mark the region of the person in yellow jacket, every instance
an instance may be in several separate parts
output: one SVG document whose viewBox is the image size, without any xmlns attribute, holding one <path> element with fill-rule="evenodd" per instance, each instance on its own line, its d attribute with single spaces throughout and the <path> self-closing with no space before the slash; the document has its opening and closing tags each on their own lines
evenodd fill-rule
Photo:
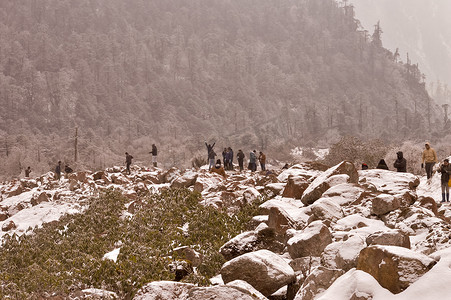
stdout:
<svg viewBox="0 0 451 300">
<path fill-rule="evenodd" d="M 432 148 L 431 148 L 429 143 L 427 141 L 425 144 L 425 149 L 422 154 L 422 161 L 421 168 L 426 167 L 427 179 L 431 179 L 432 175 L 433 166 L 438 162 L 437 157 L 436 151 Z"/>
</svg>

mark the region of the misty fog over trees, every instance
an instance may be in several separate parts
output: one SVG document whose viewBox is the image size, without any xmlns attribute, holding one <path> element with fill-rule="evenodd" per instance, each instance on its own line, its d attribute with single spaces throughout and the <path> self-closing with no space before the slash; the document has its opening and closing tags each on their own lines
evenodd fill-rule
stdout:
<svg viewBox="0 0 451 300">
<path fill-rule="evenodd" d="M 59 160 L 74 163 L 74 144 L 76 127 L 79 165 L 95 168 L 123 161 L 123 152 L 130 151 L 139 162 L 149 160 L 150 145 L 156 142 L 166 164 L 187 164 L 203 147 L 203 140 L 215 140 L 219 145 L 262 149 L 274 155 L 304 144 L 326 146 L 349 134 L 361 138 L 379 138 L 388 142 L 412 139 L 433 139 L 445 134 L 443 110 L 427 94 L 423 75 L 416 63 L 382 48 L 383 27 L 362 28 L 349 3 L 337 3 L 332 0 L 148 0 L 20 0 L 0 2 L 0 157 L 5 163 L 0 168 L 0 173 L 17 176 L 27 164 L 44 173 Z"/>
</svg>

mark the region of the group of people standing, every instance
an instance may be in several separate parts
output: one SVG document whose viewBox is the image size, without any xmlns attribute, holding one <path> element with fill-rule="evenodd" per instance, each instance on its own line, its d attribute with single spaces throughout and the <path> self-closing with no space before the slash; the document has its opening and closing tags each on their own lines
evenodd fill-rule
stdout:
<svg viewBox="0 0 451 300">
<path fill-rule="evenodd" d="M 257 170 L 257 160 L 259 161 L 262 172 L 266 170 L 266 155 L 260 151 L 258 157 L 256 150 L 252 150 L 249 155 L 249 160 L 248 169 L 254 172 Z M 209 168 L 209 170 L 215 169 L 213 171 L 218 173 L 217 169 L 221 168 L 221 160 L 216 158 L 217 155 L 214 150 L 215 143 L 209 145 L 205 140 L 205 145 L 207 149 Z M 233 170 L 233 165 L 234 153 L 232 147 L 227 147 L 223 150 L 222 154 L 224 165 L 224 170 Z M 236 155 L 240 171 L 244 171 L 244 163 L 245 155 L 243 151 L 239 149 Z M 220 172 L 221 174 L 224 172 Z"/>
<path fill-rule="evenodd" d="M 427 182 L 429 184 L 433 174 L 433 170 L 436 163 L 438 163 L 437 153 L 430 145 L 427 141 L 425 144 L 425 148 L 422 153 L 422 157 L 421 168 L 426 170 Z M 449 189 L 451 184 L 450 179 L 451 170 L 451 166 L 447 157 L 439 167 L 437 172 L 441 174 L 441 182 L 442 202 L 449 202 Z M 398 172 L 407 172 L 407 161 L 403 156 L 403 152 L 399 151 L 397 154 L 397 158 L 394 165 Z M 378 164 L 377 169 L 384 169 L 389 170 L 385 160 L 381 159 Z M 362 165 L 362 170 L 368 169 L 368 167 L 364 162 Z"/>
</svg>

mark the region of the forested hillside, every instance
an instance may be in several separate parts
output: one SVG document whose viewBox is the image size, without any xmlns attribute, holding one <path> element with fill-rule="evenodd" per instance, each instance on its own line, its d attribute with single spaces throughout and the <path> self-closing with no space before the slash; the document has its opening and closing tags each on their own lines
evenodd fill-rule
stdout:
<svg viewBox="0 0 451 300">
<path fill-rule="evenodd" d="M 425 90 L 421 72 L 415 65 L 407 64 L 381 46 L 381 32 L 376 28 L 375 33 L 362 31 L 351 7 L 331 0 L 96 0 L 19 0 L 0 2 L 0 135 L 2 139 L 2 158 L 20 168 L 31 162 L 46 164 L 59 159 L 72 160 L 74 127 L 79 127 L 79 159 L 94 167 L 120 157 L 127 148 L 146 155 L 151 143 L 156 141 L 174 164 L 181 158 L 188 161 L 206 139 L 245 148 L 256 147 L 270 151 L 280 145 L 318 142 L 326 144 L 341 135 L 346 135 L 393 140 L 412 138 L 429 138 L 440 135 L 443 128 L 443 117 L 439 109 L 429 98 Z"/>
</svg>

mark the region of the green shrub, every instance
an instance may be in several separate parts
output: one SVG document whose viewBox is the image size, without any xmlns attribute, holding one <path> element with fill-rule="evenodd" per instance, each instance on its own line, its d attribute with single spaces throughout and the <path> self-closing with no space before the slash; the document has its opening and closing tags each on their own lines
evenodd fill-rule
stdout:
<svg viewBox="0 0 451 300">
<path fill-rule="evenodd" d="M 227 241 L 244 230 L 246 225 L 257 211 L 258 203 L 243 207 L 236 215 L 228 215 L 225 211 L 221 211 L 198 204 L 201 196 L 186 189 L 171 189 L 136 200 L 136 213 L 130 218 L 124 215 L 125 204 L 129 201 L 118 192 L 109 191 L 97 199 L 91 199 L 87 210 L 79 214 L 65 216 L 55 223 L 47 224 L 30 235 L 6 237 L 0 252 L 0 284 L 3 288 L 0 292 L 0 298 L 36 298 L 46 292 L 51 293 L 68 294 L 71 289 L 92 287 L 105 289 L 116 292 L 120 297 L 131 297 L 140 287 L 149 282 L 159 280 L 174 280 L 174 275 L 168 266 L 175 258 L 171 257 L 173 248 L 181 246 L 190 246 L 204 255 L 203 263 L 198 267 L 198 272 L 186 277 L 183 281 L 206 285 L 209 278 L 217 274 L 224 261 L 218 250 Z M 117 262 L 103 259 L 104 254 L 120 246 L 121 250 Z M 187 235 L 181 228 L 185 223 L 189 223 Z"/>
</svg>

